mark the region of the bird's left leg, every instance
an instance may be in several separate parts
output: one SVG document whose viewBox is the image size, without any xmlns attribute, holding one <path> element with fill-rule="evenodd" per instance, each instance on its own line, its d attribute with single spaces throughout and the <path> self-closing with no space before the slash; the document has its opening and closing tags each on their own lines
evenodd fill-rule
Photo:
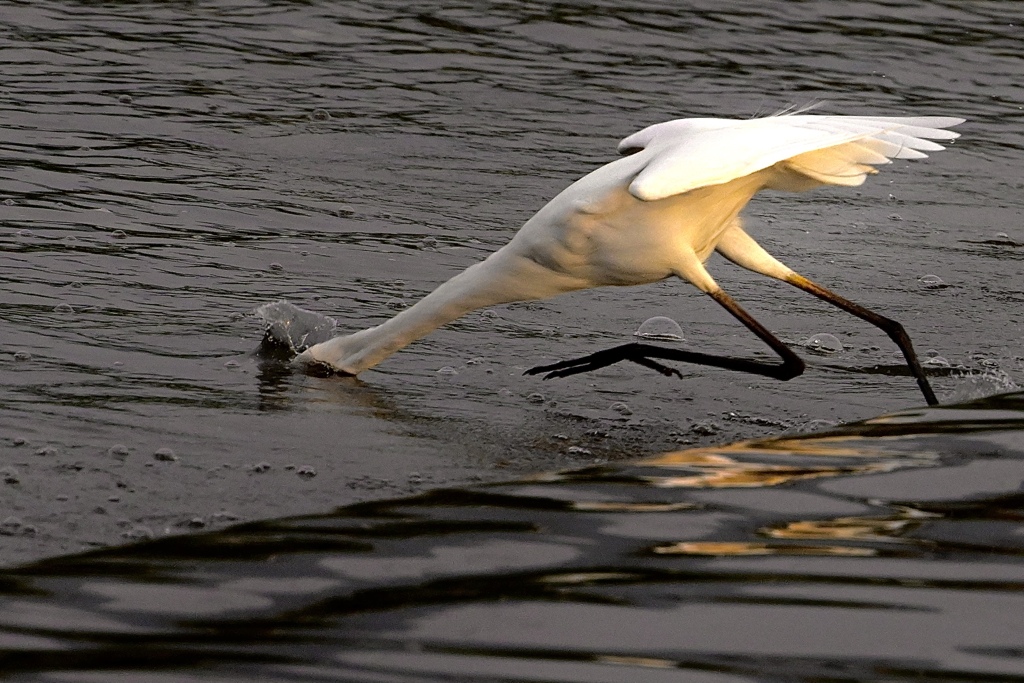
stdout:
<svg viewBox="0 0 1024 683">
<path fill-rule="evenodd" d="M 716 248 L 718 252 L 741 267 L 784 281 L 866 321 L 884 331 L 899 347 L 928 405 L 938 405 L 937 399 L 926 377 L 910 339 L 904 328 L 899 322 L 885 317 L 838 295 L 791 270 L 771 256 L 744 231 L 738 220 L 724 233 Z"/>
</svg>

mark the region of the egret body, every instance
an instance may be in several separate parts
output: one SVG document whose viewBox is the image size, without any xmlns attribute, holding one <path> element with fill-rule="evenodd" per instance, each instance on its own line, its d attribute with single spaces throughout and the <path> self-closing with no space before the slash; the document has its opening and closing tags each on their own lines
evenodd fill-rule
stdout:
<svg viewBox="0 0 1024 683">
<path fill-rule="evenodd" d="M 314 345 L 299 355 L 298 362 L 323 364 L 342 374 L 356 375 L 433 330 L 473 310 L 502 303 L 540 299 L 587 288 L 646 284 L 677 276 L 711 296 L 779 354 L 782 365 L 630 343 L 581 358 L 530 370 L 554 376 L 570 375 L 629 360 L 668 374 L 679 374 L 655 360 L 681 360 L 789 379 L 803 372 L 803 362 L 723 291 L 703 266 L 714 250 L 742 267 L 793 284 L 883 329 L 900 347 L 928 403 L 937 402 L 905 332 L 899 324 L 849 301 L 802 277 L 770 255 L 744 231 L 740 211 L 762 189 L 802 191 L 822 185 L 856 186 L 892 159 L 914 159 L 944 148 L 932 140 L 953 140 L 958 134 L 944 129 L 964 121 L 953 117 L 885 117 L 790 114 L 743 120 L 701 118 L 676 120 L 653 125 L 622 140 L 617 149 L 625 156 L 599 168 L 569 186 L 529 219 L 507 245 L 445 282 L 419 302 L 380 325 Z"/>
</svg>

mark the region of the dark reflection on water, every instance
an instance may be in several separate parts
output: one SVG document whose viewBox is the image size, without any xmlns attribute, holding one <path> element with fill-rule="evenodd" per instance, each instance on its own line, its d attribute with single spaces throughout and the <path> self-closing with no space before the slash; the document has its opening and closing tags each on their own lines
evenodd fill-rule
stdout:
<svg viewBox="0 0 1024 683">
<path fill-rule="evenodd" d="M 847 681 L 886 680 L 1009 681 L 1024 678 L 1021 616 L 1024 603 L 1024 396 L 1021 392 L 954 406 L 902 412 L 819 433 L 681 451 L 634 464 L 598 467 L 344 507 L 330 514 L 251 523 L 211 533 L 50 560 L 0 574 L 0 664 L 13 680 L 92 681 L 127 680 L 462 681 Z"/>
</svg>

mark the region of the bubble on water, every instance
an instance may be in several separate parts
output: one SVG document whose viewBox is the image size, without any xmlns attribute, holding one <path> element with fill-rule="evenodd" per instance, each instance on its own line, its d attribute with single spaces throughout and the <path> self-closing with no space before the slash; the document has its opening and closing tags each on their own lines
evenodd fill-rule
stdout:
<svg viewBox="0 0 1024 683">
<path fill-rule="evenodd" d="M 330 114 L 327 110 L 319 108 L 310 113 L 310 118 L 315 121 L 326 121 L 332 118 Z"/>
<path fill-rule="evenodd" d="M 632 415 L 633 412 L 626 403 L 622 402 L 615 402 L 611 404 L 610 409 L 612 411 L 618 413 L 622 415 Z"/>
<path fill-rule="evenodd" d="M 55 306 L 53 310 L 54 312 L 62 314 L 74 314 L 74 309 L 70 304 L 62 303 Z"/>
<path fill-rule="evenodd" d="M 438 245 L 438 240 L 433 237 L 426 237 L 419 242 L 419 248 L 427 250 L 436 249 Z"/>
<path fill-rule="evenodd" d="M 32 359 L 32 355 L 30 353 L 23 351 L 18 351 L 13 354 L 14 360 L 21 362 L 28 361 Z"/>
<path fill-rule="evenodd" d="M 224 367 L 231 368 L 236 368 L 240 366 L 239 362 L 235 360 L 229 360 L 224 363 Z"/>
<path fill-rule="evenodd" d="M 306 479 L 310 479 L 318 475 L 316 471 L 313 467 L 307 465 L 303 465 L 296 469 L 296 475 L 302 478 Z"/>
<path fill-rule="evenodd" d="M 918 283 L 925 289 L 941 289 L 947 286 L 945 282 L 938 276 L 933 274 L 927 274 L 918 279 Z"/>
<path fill-rule="evenodd" d="M 499 317 L 498 313 L 492 309 L 484 309 L 479 312 L 479 317 L 486 319 L 495 319 Z"/>
<path fill-rule="evenodd" d="M 111 232 L 111 237 L 118 239 L 123 239 L 127 237 L 127 233 L 123 230 L 119 229 L 116 229 Z"/>
<path fill-rule="evenodd" d="M 272 270 L 276 271 L 280 271 L 284 269 L 284 267 L 281 263 L 273 262 L 269 264 L 269 268 Z"/>
<path fill-rule="evenodd" d="M 951 367 L 950 362 L 944 357 L 936 355 L 923 361 L 922 366 L 928 368 L 947 368 Z"/>
<path fill-rule="evenodd" d="M 385 307 L 393 309 L 401 309 L 407 307 L 407 302 L 403 298 L 399 297 L 394 297 L 385 301 Z"/>
<path fill-rule="evenodd" d="M 122 94 L 118 97 L 118 101 L 123 104 L 131 104 L 133 101 L 133 97 L 127 94 Z"/>
<path fill-rule="evenodd" d="M 110 456 L 123 459 L 129 455 L 129 449 L 125 445 L 121 444 L 116 444 L 107 449 L 107 454 Z"/>
<path fill-rule="evenodd" d="M 635 337 L 644 339 L 668 341 L 684 341 L 683 331 L 677 322 L 670 318 L 662 316 L 655 316 L 644 321 L 637 329 L 634 333 Z"/>
<path fill-rule="evenodd" d="M 831 355 L 843 351 L 843 346 L 841 341 L 835 336 L 829 333 L 818 333 L 805 340 L 800 344 L 813 353 L 821 355 Z"/>
<path fill-rule="evenodd" d="M 302 309 L 286 301 L 282 301 L 262 305 L 254 310 L 253 314 L 264 322 L 264 343 L 277 346 L 283 346 L 296 353 L 300 352 L 313 345 L 333 338 L 337 321 L 321 314 Z"/>
<path fill-rule="evenodd" d="M 898 222 L 904 220 L 902 216 L 901 215 L 897 213 L 893 213 L 888 216 L 888 220 Z"/>
<path fill-rule="evenodd" d="M 444 366 L 439 369 L 436 372 L 437 375 L 443 377 L 451 377 L 455 376 L 459 374 L 457 369 L 451 366 Z"/>
<path fill-rule="evenodd" d="M 70 500 L 70 496 L 67 494 L 59 494 L 54 498 L 58 501 L 63 502 Z"/>
<path fill-rule="evenodd" d="M 178 461 L 179 457 L 171 448 L 164 447 L 155 451 L 153 455 L 154 459 L 159 461 L 168 462 Z"/>
<path fill-rule="evenodd" d="M 335 208 L 335 215 L 339 217 L 344 217 L 353 215 L 355 213 L 355 209 L 350 205 L 346 204 L 342 204 Z"/>
<path fill-rule="evenodd" d="M 15 205 L 15 201 L 11 198 L 8 198 L 4 199 L 3 203 L 8 206 L 13 206 Z M 19 235 L 23 232 L 27 232 L 31 235 L 30 231 L 25 230 L 27 231 L 19 231 Z"/>
<path fill-rule="evenodd" d="M 258 473 L 265 473 L 271 469 L 271 464 L 267 462 L 260 462 L 260 463 L 253 465 L 250 469 L 251 472 Z"/>
<path fill-rule="evenodd" d="M 51 445 L 39 447 L 35 452 L 35 455 L 47 457 L 51 457 L 58 454 L 58 449 Z"/>
<path fill-rule="evenodd" d="M 538 392 L 533 392 L 526 396 L 526 400 L 531 403 L 536 404 L 541 404 L 546 400 L 544 395 Z"/>
</svg>

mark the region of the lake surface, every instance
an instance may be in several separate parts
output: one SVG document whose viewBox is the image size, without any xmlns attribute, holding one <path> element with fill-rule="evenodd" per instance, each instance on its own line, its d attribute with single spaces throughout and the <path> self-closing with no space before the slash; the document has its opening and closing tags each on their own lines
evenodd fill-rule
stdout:
<svg viewBox="0 0 1024 683">
<path fill-rule="evenodd" d="M 910 410 L 821 433 L 674 452 L 632 465 L 609 465 L 535 476 L 511 483 L 434 491 L 404 498 L 358 504 L 329 514 L 259 522 L 201 535 L 175 536 L 129 547 L 55 559 L 0 573 L 0 662 L 11 680 L 81 681 L 708 681 L 1009 681 L 1024 678 L 1022 577 L 1024 573 L 1024 392 L 951 407 Z"/>
<path fill-rule="evenodd" d="M 281 299 L 334 318 L 342 331 L 374 325 L 506 242 L 529 216 L 573 180 L 613 158 L 616 141 L 650 123 L 685 116 L 751 116 L 821 102 L 820 113 L 962 115 L 961 140 L 929 159 L 891 164 L 860 188 L 759 196 L 746 211 L 749 230 L 787 265 L 863 305 L 903 322 L 930 367 L 940 401 L 954 403 L 1015 390 L 1023 375 L 1024 234 L 1022 14 L 1014 2 L 570 3 L 0 2 L 0 565 L 19 564 L 138 540 L 188 544 L 184 535 L 269 520 L 375 501 L 434 500 L 436 489 L 493 493 L 484 483 L 592 467 L 613 478 L 658 453 L 830 428 L 918 407 L 923 400 L 883 333 L 800 292 L 712 259 L 708 268 L 725 289 L 781 338 L 798 345 L 824 332 L 840 339 L 843 351 L 824 356 L 797 345 L 809 370 L 787 384 L 701 367 L 682 367 L 682 381 L 623 366 L 556 382 L 522 376 L 524 369 L 621 343 L 650 316 L 677 319 L 690 349 L 754 357 L 766 351 L 716 304 L 683 283 L 582 292 L 544 302 L 496 307 L 451 324 L 357 378 L 311 377 L 255 352 L 264 328 L 252 311 Z M 1005 533 L 982 524 L 957 524 L 958 542 L 1007 561 L 992 573 L 993 593 L 943 593 L 964 581 L 987 581 L 953 552 L 937 593 L 907 601 L 905 630 L 931 622 L 980 630 L 978 640 L 943 640 L 934 652 L 963 647 L 963 659 L 920 659 L 851 642 L 848 657 L 896 668 L 850 670 L 849 680 L 882 679 L 917 670 L 967 677 L 1019 675 L 1020 648 L 990 633 L 1012 604 L 1002 581 L 1018 570 Z M 761 604 L 779 562 L 800 576 L 865 575 L 838 591 L 821 582 L 817 616 L 862 614 L 849 630 L 883 638 L 870 612 L 846 604 L 903 604 L 883 575 L 924 581 L 932 565 L 905 573 L 882 551 L 871 558 L 777 553 L 738 557 L 759 620 L 787 619 L 779 605 L 788 585 Z M 594 599 L 645 603 L 626 618 L 638 647 L 606 647 L 574 625 L 620 619 L 602 610 L 561 612 L 555 602 L 527 619 L 580 637 L 551 647 L 679 663 L 679 652 L 636 634 L 678 630 L 677 591 L 712 605 L 724 583 L 675 577 L 664 591 L 633 578 Z M 750 544 L 781 524 L 776 504 L 799 520 L 900 516 L 844 489 L 775 499 L 802 481 L 771 486 L 768 502 L 729 508 L 736 538 L 716 527 L 708 542 Z M 1015 422 L 997 448 L 961 435 L 885 457 L 932 473 L 934 462 L 1008 463 L 999 496 L 1018 489 L 1020 428 Z M 585 514 L 560 516 L 565 539 L 546 540 L 556 558 L 578 537 L 594 543 L 575 567 L 658 565 L 662 554 L 629 555 Z M 767 679 L 847 676 L 809 664 L 842 653 L 797 642 L 800 629 L 783 626 L 762 636 L 777 665 Z M 429 605 L 418 624 L 447 648 L 535 648 L 511 632 L 468 638 Z M 714 522 L 682 508 L 664 517 L 672 532 L 635 539 L 634 549 L 697 538 Z M 502 550 L 479 570 L 494 581 L 521 556 L 538 572 L 547 551 Z M 935 499 L 970 508 L 975 497 L 951 474 L 930 482 Z M 34 628 L 62 631 L 74 598 L 61 587 L 52 597 L 53 623 L 32 612 Z M 226 568 L 237 580 L 271 581 L 273 569 L 263 561 Z M 685 619 L 747 624 L 751 614 L 696 611 Z M 753 650 L 688 643 L 687 652 L 747 658 Z M 841 488 L 884 475 L 853 469 L 828 475 Z M 951 410 L 941 434 L 970 431 L 972 416 Z M 487 514 L 525 525 L 519 503 L 505 509 L 485 501 Z M 375 547 L 367 559 L 376 578 L 391 556 Z M 745 664 L 708 680 L 760 676 Z M 573 499 L 577 479 L 543 484 Z M 488 527 L 473 541 L 502 547 L 503 537 Z M 1019 518 L 1019 505 L 997 504 L 1006 525 Z M 888 492 L 879 502 L 933 500 Z M 370 668 L 377 646 L 372 634 L 361 660 Z M 559 654 L 545 680 L 591 674 L 558 673 Z M 139 562 L 157 561 L 143 545 Z M 217 577 L 203 589 L 221 593 Z"/>
</svg>

